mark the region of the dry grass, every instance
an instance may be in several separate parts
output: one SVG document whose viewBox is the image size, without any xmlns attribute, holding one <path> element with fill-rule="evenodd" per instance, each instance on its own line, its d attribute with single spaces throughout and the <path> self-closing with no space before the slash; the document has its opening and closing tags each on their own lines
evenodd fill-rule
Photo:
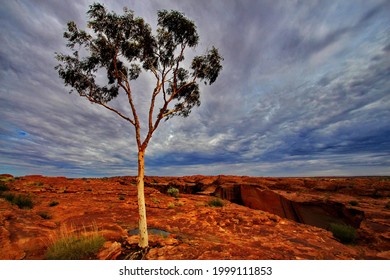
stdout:
<svg viewBox="0 0 390 280">
<path fill-rule="evenodd" d="M 103 245 L 105 241 L 104 237 L 100 234 L 95 223 L 92 228 L 89 232 L 85 226 L 82 231 L 75 231 L 72 226 L 69 228 L 65 226 L 61 227 L 59 233 L 54 236 L 51 240 L 50 244 L 45 255 L 46 259 L 55 260 L 75 260 L 90 259 L 94 257 L 99 250 Z"/>
<path fill-rule="evenodd" d="M 224 205 L 224 203 L 220 198 L 216 197 L 218 198 L 211 199 L 209 200 L 208 205 L 212 207 L 223 207 Z"/>
</svg>

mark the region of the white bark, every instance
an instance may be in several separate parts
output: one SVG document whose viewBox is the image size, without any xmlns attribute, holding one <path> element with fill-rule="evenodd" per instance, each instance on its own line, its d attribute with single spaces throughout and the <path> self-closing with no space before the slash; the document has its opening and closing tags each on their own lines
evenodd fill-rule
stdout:
<svg viewBox="0 0 390 280">
<path fill-rule="evenodd" d="M 137 186 L 138 198 L 139 220 L 139 247 L 144 248 L 148 247 L 148 233 L 147 228 L 146 209 L 145 205 L 144 184 L 144 151 L 140 150 L 138 153 L 138 169 Z"/>
</svg>

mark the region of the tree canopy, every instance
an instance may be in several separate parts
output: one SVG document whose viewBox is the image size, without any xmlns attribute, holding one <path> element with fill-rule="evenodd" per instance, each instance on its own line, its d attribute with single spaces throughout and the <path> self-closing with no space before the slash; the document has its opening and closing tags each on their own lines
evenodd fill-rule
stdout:
<svg viewBox="0 0 390 280">
<path fill-rule="evenodd" d="M 186 48 L 192 48 L 197 46 L 199 39 L 195 24 L 178 11 L 170 11 L 164 10 L 158 11 L 157 34 L 153 34 L 150 26 L 141 18 L 135 16 L 134 12 L 124 8 L 124 15 L 119 15 L 114 12 L 108 12 L 102 4 L 92 4 L 87 14 L 89 18 L 88 27 L 91 32 L 81 31 L 73 21 L 69 22 L 63 37 L 68 40 L 67 47 L 72 50 L 72 54 L 57 54 L 56 59 L 61 62 L 56 68 L 61 78 L 82 96 L 115 112 L 135 126 L 138 120 L 134 114 L 134 106 L 130 82 L 137 79 L 143 70 L 153 72 L 157 82 L 152 95 L 150 110 L 153 114 L 155 99 L 162 92 L 163 104 L 154 120 L 153 115 L 149 115 L 150 132 L 154 131 L 162 118 L 170 118 L 174 116 L 188 117 L 193 107 L 200 105 L 200 91 L 198 82 L 202 81 L 206 84 L 210 85 L 215 82 L 222 68 L 221 62 L 223 59 L 214 46 L 203 55 L 194 57 L 189 70 L 181 66 Z M 133 112 L 133 117 L 127 116 L 106 104 L 117 96 L 123 90 L 128 96 Z M 96 73 L 101 69 L 105 69 L 108 83 L 102 86 L 97 82 Z M 82 48 L 84 55 L 80 55 Z"/>
</svg>

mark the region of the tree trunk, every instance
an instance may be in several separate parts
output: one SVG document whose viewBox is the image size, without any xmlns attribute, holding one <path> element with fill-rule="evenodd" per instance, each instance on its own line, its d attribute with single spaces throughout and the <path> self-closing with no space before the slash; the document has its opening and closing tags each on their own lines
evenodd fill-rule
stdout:
<svg viewBox="0 0 390 280">
<path fill-rule="evenodd" d="M 144 248 L 148 247 L 148 233 L 147 228 L 146 209 L 145 205 L 144 186 L 144 155 L 145 151 L 143 150 L 139 150 L 138 155 L 138 169 L 137 186 L 138 198 L 139 220 L 139 247 Z"/>
</svg>

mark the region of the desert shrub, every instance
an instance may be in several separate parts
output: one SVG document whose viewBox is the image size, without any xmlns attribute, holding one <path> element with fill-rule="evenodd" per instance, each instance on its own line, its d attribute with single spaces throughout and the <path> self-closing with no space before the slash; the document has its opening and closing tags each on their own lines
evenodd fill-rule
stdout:
<svg viewBox="0 0 390 280">
<path fill-rule="evenodd" d="M 180 201 L 179 202 L 178 201 L 176 205 L 179 206 L 179 207 L 184 205 L 184 203 Z"/>
<path fill-rule="evenodd" d="M 125 197 L 122 195 L 120 195 L 119 198 L 119 200 L 125 200 Z"/>
<path fill-rule="evenodd" d="M 32 209 L 34 205 L 33 201 L 32 200 L 29 196 L 23 195 L 17 195 L 16 197 L 15 195 L 14 204 L 16 204 L 19 208 L 24 209 Z"/>
<path fill-rule="evenodd" d="M 171 187 L 167 190 L 167 194 L 173 197 L 178 197 L 179 193 L 179 189 L 172 187 Z"/>
<path fill-rule="evenodd" d="M 12 203 L 13 200 L 15 196 L 16 195 L 12 193 L 8 193 L 8 192 L 1 195 L 6 201 L 7 199 L 7 201 Z"/>
<path fill-rule="evenodd" d="M 219 198 L 216 198 L 209 200 L 208 205 L 212 207 L 223 207 L 224 205 L 223 201 Z"/>
<path fill-rule="evenodd" d="M 8 187 L 4 182 L 0 181 L 0 193 L 5 191 L 9 191 L 9 188 Z"/>
<path fill-rule="evenodd" d="M 67 186 L 63 187 L 61 187 L 58 192 L 61 193 L 66 193 L 67 191 Z"/>
<path fill-rule="evenodd" d="M 173 203 L 169 203 L 168 206 L 169 209 L 174 209 L 175 208 L 175 204 Z"/>
<path fill-rule="evenodd" d="M 34 204 L 30 196 L 22 195 L 16 195 L 12 193 L 8 193 L 2 196 L 4 197 L 4 198 L 12 204 L 18 205 L 17 206 L 21 209 L 29 209 L 33 208 Z"/>
<path fill-rule="evenodd" d="M 50 214 L 46 211 L 44 212 L 39 212 L 38 215 L 44 219 L 51 219 L 52 218 Z"/>
<path fill-rule="evenodd" d="M 331 225 L 330 223 L 330 230 L 335 238 L 337 238 L 340 242 L 345 243 L 353 243 L 356 239 L 357 235 L 356 230 L 355 228 L 349 225 L 340 224 L 336 224 L 332 223 Z"/>
<path fill-rule="evenodd" d="M 84 233 L 74 233 L 65 228 L 61 230 L 61 231 L 57 239 L 53 241 L 51 245 L 46 252 L 45 257 L 46 259 L 55 260 L 78 260 L 91 258 L 96 255 L 96 254 L 104 244 L 105 240 L 103 236 L 99 234 L 98 230 L 96 228 L 92 233 L 88 233 L 84 228 Z"/>
<path fill-rule="evenodd" d="M 12 182 L 16 179 L 14 177 L 2 176 L 0 176 L 0 182 L 3 182 L 1 183 L 6 182 Z"/>
<path fill-rule="evenodd" d="M 60 203 L 56 201 L 53 201 L 49 203 L 49 206 L 52 207 L 56 206 Z"/>
<path fill-rule="evenodd" d="M 359 203 L 356 201 L 349 201 L 349 204 L 352 206 L 357 206 Z"/>
</svg>

